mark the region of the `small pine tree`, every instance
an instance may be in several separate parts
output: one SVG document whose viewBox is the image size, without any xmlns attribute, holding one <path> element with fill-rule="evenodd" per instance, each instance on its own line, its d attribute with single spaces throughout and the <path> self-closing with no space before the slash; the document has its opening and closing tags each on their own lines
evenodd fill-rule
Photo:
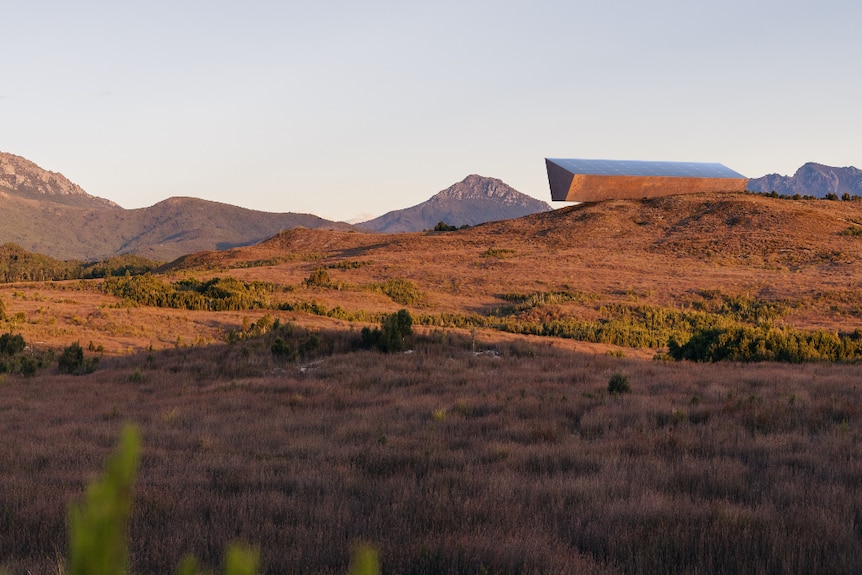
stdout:
<svg viewBox="0 0 862 575">
<path fill-rule="evenodd" d="M 628 379 L 625 375 L 617 373 L 611 376 L 608 385 L 608 393 L 611 395 L 618 395 L 631 393 L 631 387 Z"/>
</svg>

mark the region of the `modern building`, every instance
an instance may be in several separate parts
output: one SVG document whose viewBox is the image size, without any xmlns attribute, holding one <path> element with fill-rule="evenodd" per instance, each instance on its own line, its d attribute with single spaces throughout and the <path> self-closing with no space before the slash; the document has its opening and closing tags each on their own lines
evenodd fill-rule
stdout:
<svg viewBox="0 0 862 575">
<path fill-rule="evenodd" d="M 748 182 L 747 178 L 719 163 L 672 162 L 658 161 L 633 161 L 545 158 L 552 199 L 556 201 L 592 202 L 610 199 L 627 199 L 707 192 L 743 192 Z"/>
</svg>

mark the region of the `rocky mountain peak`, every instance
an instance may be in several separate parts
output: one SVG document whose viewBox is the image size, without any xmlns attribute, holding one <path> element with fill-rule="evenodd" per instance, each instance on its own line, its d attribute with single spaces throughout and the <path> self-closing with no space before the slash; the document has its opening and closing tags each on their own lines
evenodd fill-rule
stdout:
<svg viewBox="0 0 862 575">
<path fill-rule="evenodd" d="M 545 211 L 550 208 L 545 203 L 519 192 L 498 179 L 472 174 L 435 195 L 432 199 L 437 201 L 454 200 L 491 200 L 509 206 L 529 207 L 537 211 Z"/>
<path fill-rule="evenodd" d="M 85 207 L 115 208 L 120 206 L 109 200 L 89 195 L 79 186 L 75 184 L 59 173 L 45 170 L 27 159 L 8 153 L 0 152 L 0 192 L 30 199 L 53 202 L 66 205 Z"/>
</svg>

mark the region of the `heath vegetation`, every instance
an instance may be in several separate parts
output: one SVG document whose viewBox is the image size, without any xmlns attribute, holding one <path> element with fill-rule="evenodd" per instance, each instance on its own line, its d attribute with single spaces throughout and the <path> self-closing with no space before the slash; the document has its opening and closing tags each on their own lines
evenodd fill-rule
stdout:
<svg viewBox="0 0 862 575">
<path fill-rule="evenodd" d="M 382 573 L 852 573 L 862 571 L 862 452 L 860 448 L 862 320 L 862 246 L 854 229 L 862 224 L 862 201 L 782 201 L 767 196 L 706 194 L 576 206 L 525 218 L 436 233 L 386 235 L 293 229 L 257 246 L 191 256 L 158 269 L 138 260 L 92 265 L 89 272 L 8 249 L 0 300 L 0 569 L 11 573 L 66 574 L 74 544 L 66 526 L 67 509 L 99 472 L 126 421 L 141 430 L 141 452 L 128 518 L 127 561 L 131 573 L 174 573 L 187 555 L 196 558 L 193 570 L 216 570 L 235 541 L 258 549 L 259 573 L 347 573 L 353 548 L 366 544 L 377 550 Z"/>
</svg>

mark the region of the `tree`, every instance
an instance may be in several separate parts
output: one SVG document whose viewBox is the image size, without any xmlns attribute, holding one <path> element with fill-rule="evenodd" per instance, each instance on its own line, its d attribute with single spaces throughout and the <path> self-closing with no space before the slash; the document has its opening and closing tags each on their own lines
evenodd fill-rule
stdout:
<svg viewBox="0 0 862 575">
<path fill-rule="evenodd" d="M 458 229 L 456 226 L 450 225 L 443 221 L 439 221 L 434 227 L 434 231 L 438 232 L 442 232 L 455 231 Z"/>
<path fill-rule="evenodd" d="M 631 387 L 628 379 L 625 375 L 617 373 L 611 376 L 608 385 L 608 393 L 611 395 L 617 395 L 631 393 Z"/>
<path fill-rule="evenodd" d="M 78 342 L 75 342 L 64 349 L 58 360 L 58 367 L 61 373 L 65 373 L 75 375 L 81 375 L 93 372 L 99 360 L 98 357 L 87 359 L 84 358 L 83 350 Z"/>
<path fill-rule="evenodd" d="M 395 313 L 384 316 L 381 328 L 371 329 L 367 327 L 363 328 L 361 334 L 361 346 L 366 349 L 378 349 L 384 352 L 400 351 L 404 349 L 404 339 L 412 333 L 412 317 L 407 309 L 402 309 Z"/>
</svg>

